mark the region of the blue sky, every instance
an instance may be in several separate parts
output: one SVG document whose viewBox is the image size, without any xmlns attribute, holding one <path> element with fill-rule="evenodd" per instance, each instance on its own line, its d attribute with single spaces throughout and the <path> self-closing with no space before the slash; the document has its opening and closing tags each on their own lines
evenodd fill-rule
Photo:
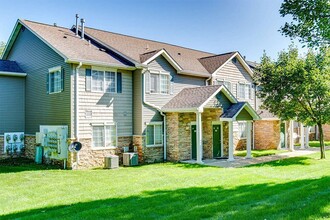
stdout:
<svg viewBox="0 0 330 220">
<path fill-rule="evenodd" d="M 264 49 L 270 57 L 276 58 L 278 52 L 287 48 L 291 42 L 289 38 L 284 37 L 277 31 L 287 19 L 281 17 L 278 11 L 282 2 L 281 0 L 166 0 L 79 0 L 0 0 L 1 9 L 0 18 L 0 41 L 7 41 L 18 17 L 19 18 L 51 24 L 56 23 L 60 26 L 71 27 L 75 22 L 75 14 L 77 13 L 86 20 L 87 26 L 119 33 L 165 42 L 218 54 L 237 50 L 249 60 L 254 61 L 259 61 Z"/>
</svg>

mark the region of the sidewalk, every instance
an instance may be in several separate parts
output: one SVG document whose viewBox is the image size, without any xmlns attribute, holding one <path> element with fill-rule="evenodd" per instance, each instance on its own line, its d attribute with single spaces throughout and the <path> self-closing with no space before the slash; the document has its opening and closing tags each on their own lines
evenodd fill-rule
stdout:
<svg viewBox="0 0 330 220">
<path fill-rule="evenodd" d="M 203 160 L 204 164 L 205 165 L 209 166 L 213 166 L 227 168 L 232 168 L 243 167 L 249 165 L 258 164 L 287 158 L 304 156 L 307 155 L 318 152 L 321 150 L 318 148 L 313 148 L 303 149 L 295 148 L 295 151 L 282 153 L 275 155 L 256 157 L 254 157 L 250 159 L 247 159 L 243 157 L 235 157 L 235 161 L 228 161 L 225 159 L 207 159 Z M 182 161 L 182 163 L 189 163 L 193 164 L 197 162 L 194 160 L 188 160 L 186 161 Z M 326 149 L 330 149 L 327 146 Z"/>
</svg>

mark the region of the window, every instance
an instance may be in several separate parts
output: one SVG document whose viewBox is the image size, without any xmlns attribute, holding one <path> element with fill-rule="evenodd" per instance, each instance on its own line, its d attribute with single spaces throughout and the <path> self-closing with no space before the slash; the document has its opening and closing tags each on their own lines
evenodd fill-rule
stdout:
<svg viewBox="0 0 330 220">
<path fill-rule="evenodd" d="M 49 69 L 48 80 L 48 88 L 47 88 L 49 93 L 58 93 L 62 91 L 63 91 L 63 76 L 60 65 L 59 67 L 56 67 Z"/>
<path fill-rule="evenodd" d="M 232 91 L 232 89 L 231 82 L 223 80 L 217 80 L 216 83 L 216 85 L 224 85 L 231 93 Z"/>
<path fill-rule="evenodd" d="M 238 98 L 245 99 L 252 99 L 251 90 L 251 86 L 252 85 L 248 84 L 239 83 L 238 86 Z"/>
<path fill-rule="evenodd" d="M 165 94 L 169 94 L 170 82 L 170 74 L 166 72 L 156 71 L 151 71 L 150 76 L 150 93 Z"/>
<path fill-rule="evenodd" d="M 113 71 L 93 70 L 92 69 L 91 78 L 91 90 L 94 92 L 116 93 L 116 83 L 117 73 Z"/>
<path fill-rule="evenodd" d="M 98 126 L 93 126 L 93 148 L 105 148 L 116 147 L 117 145 L 117 138 L 116 125 L 102 125 Z"/>
<path fill-rule="evenodd" d="M 247 123 L 245 122 L 239 122 L 238 124 L 239 138 L 241 139 L 245 139 L 247 136 L 247 125 L 246 127 Z"/>
<path fill-rule="evenodd" d="M 147 139 L 146 142 L 147 146 L 158 146 L 163 144 L 162 126 L 162 122 L 157 122 L 159 123 L 155 123 L 147 125 L 146 134 Z"/>
</svg>

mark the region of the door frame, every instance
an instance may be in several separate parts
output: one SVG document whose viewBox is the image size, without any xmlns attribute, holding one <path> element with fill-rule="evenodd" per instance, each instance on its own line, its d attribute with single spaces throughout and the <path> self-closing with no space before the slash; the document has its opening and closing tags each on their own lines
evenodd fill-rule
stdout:
<svg viewBox="0 0 330 220">
<path fill-rule="evenodd" d="M 221 154 L 221 157 L 225 156 L 224 155 L 223 139 L 223 122 L 221 121 L 212 121 L 212 157 L 213 155 L 213 125 L 220 125 L 220 140 L 221 138 L 220 142 L 221 152 L 220 150 Z"/>
</svg>

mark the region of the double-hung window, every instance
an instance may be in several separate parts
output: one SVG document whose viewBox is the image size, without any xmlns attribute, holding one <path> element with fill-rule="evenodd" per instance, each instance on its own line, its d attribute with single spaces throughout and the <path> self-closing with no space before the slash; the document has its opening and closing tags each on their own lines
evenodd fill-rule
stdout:
<svg viewBox="0 0 330 220">
<path fill-rule="evenodd" d="M 238 126 L 239 136 L 240 139 L 244 139 L 247 138 L 247 123 L 245 122 L 238 122 Z"/>
<path fill-rule="evenodd" d="M 149 80 L 150 86 L 150 93 L 163 94 L 169 94 L 170 86 L 170 75 L 168 72 L 158 71 L 150 71 L 150 82 Z"/>
<path fill-rule="evenodd" d="M 51 68 L 49 69 L 48 80 L 48 88 L 47 88 L 49 93 L 58 93 L 62 91 L 63 91 L 63 77 L 64 77 L 62 73 L 62 69 L 59 65 L 58 67 Z"/>
<path fill-rule="evenodd" d="M 116 125 L 114 124 L 110 124 L 112 125 L 93 125 L 92 130 L 93 128 L 93 145 L 92 143 L 93 148 L 100 148 L 98 149 L 107 148 L 112 148 L 117 146 L 117 136 Z"/>
<path fill-rule="evenodd" d="M 149 146 L 161 146 L 163 143 L 162 126 L 162 122 L 155 122 L 147 125 L 146 134 L 146 145 Z"/>
<path fill-rule="evenodd" d="M 252 99 L 251 90 L 252 90 L 251 88 L 251 84 L 249 84 L 239 83 L 238 86 L 238 98 L 245 99 Z"/>
<path fill-rule="evenodd" d="M 231 82 L 223 80 L 217 80 L 216 83 L 218 85 L 224 85 L 231 93 L 232 91 L 232 87 Z"/>
<path fill-rule="evenodd" d="M 114 71 L 94 70 L 93 68 L 91 75 L 91 91 L 95 92 L 114 93 L 116 92 L 116 86 L 117 73 Z"/>
</svg>

